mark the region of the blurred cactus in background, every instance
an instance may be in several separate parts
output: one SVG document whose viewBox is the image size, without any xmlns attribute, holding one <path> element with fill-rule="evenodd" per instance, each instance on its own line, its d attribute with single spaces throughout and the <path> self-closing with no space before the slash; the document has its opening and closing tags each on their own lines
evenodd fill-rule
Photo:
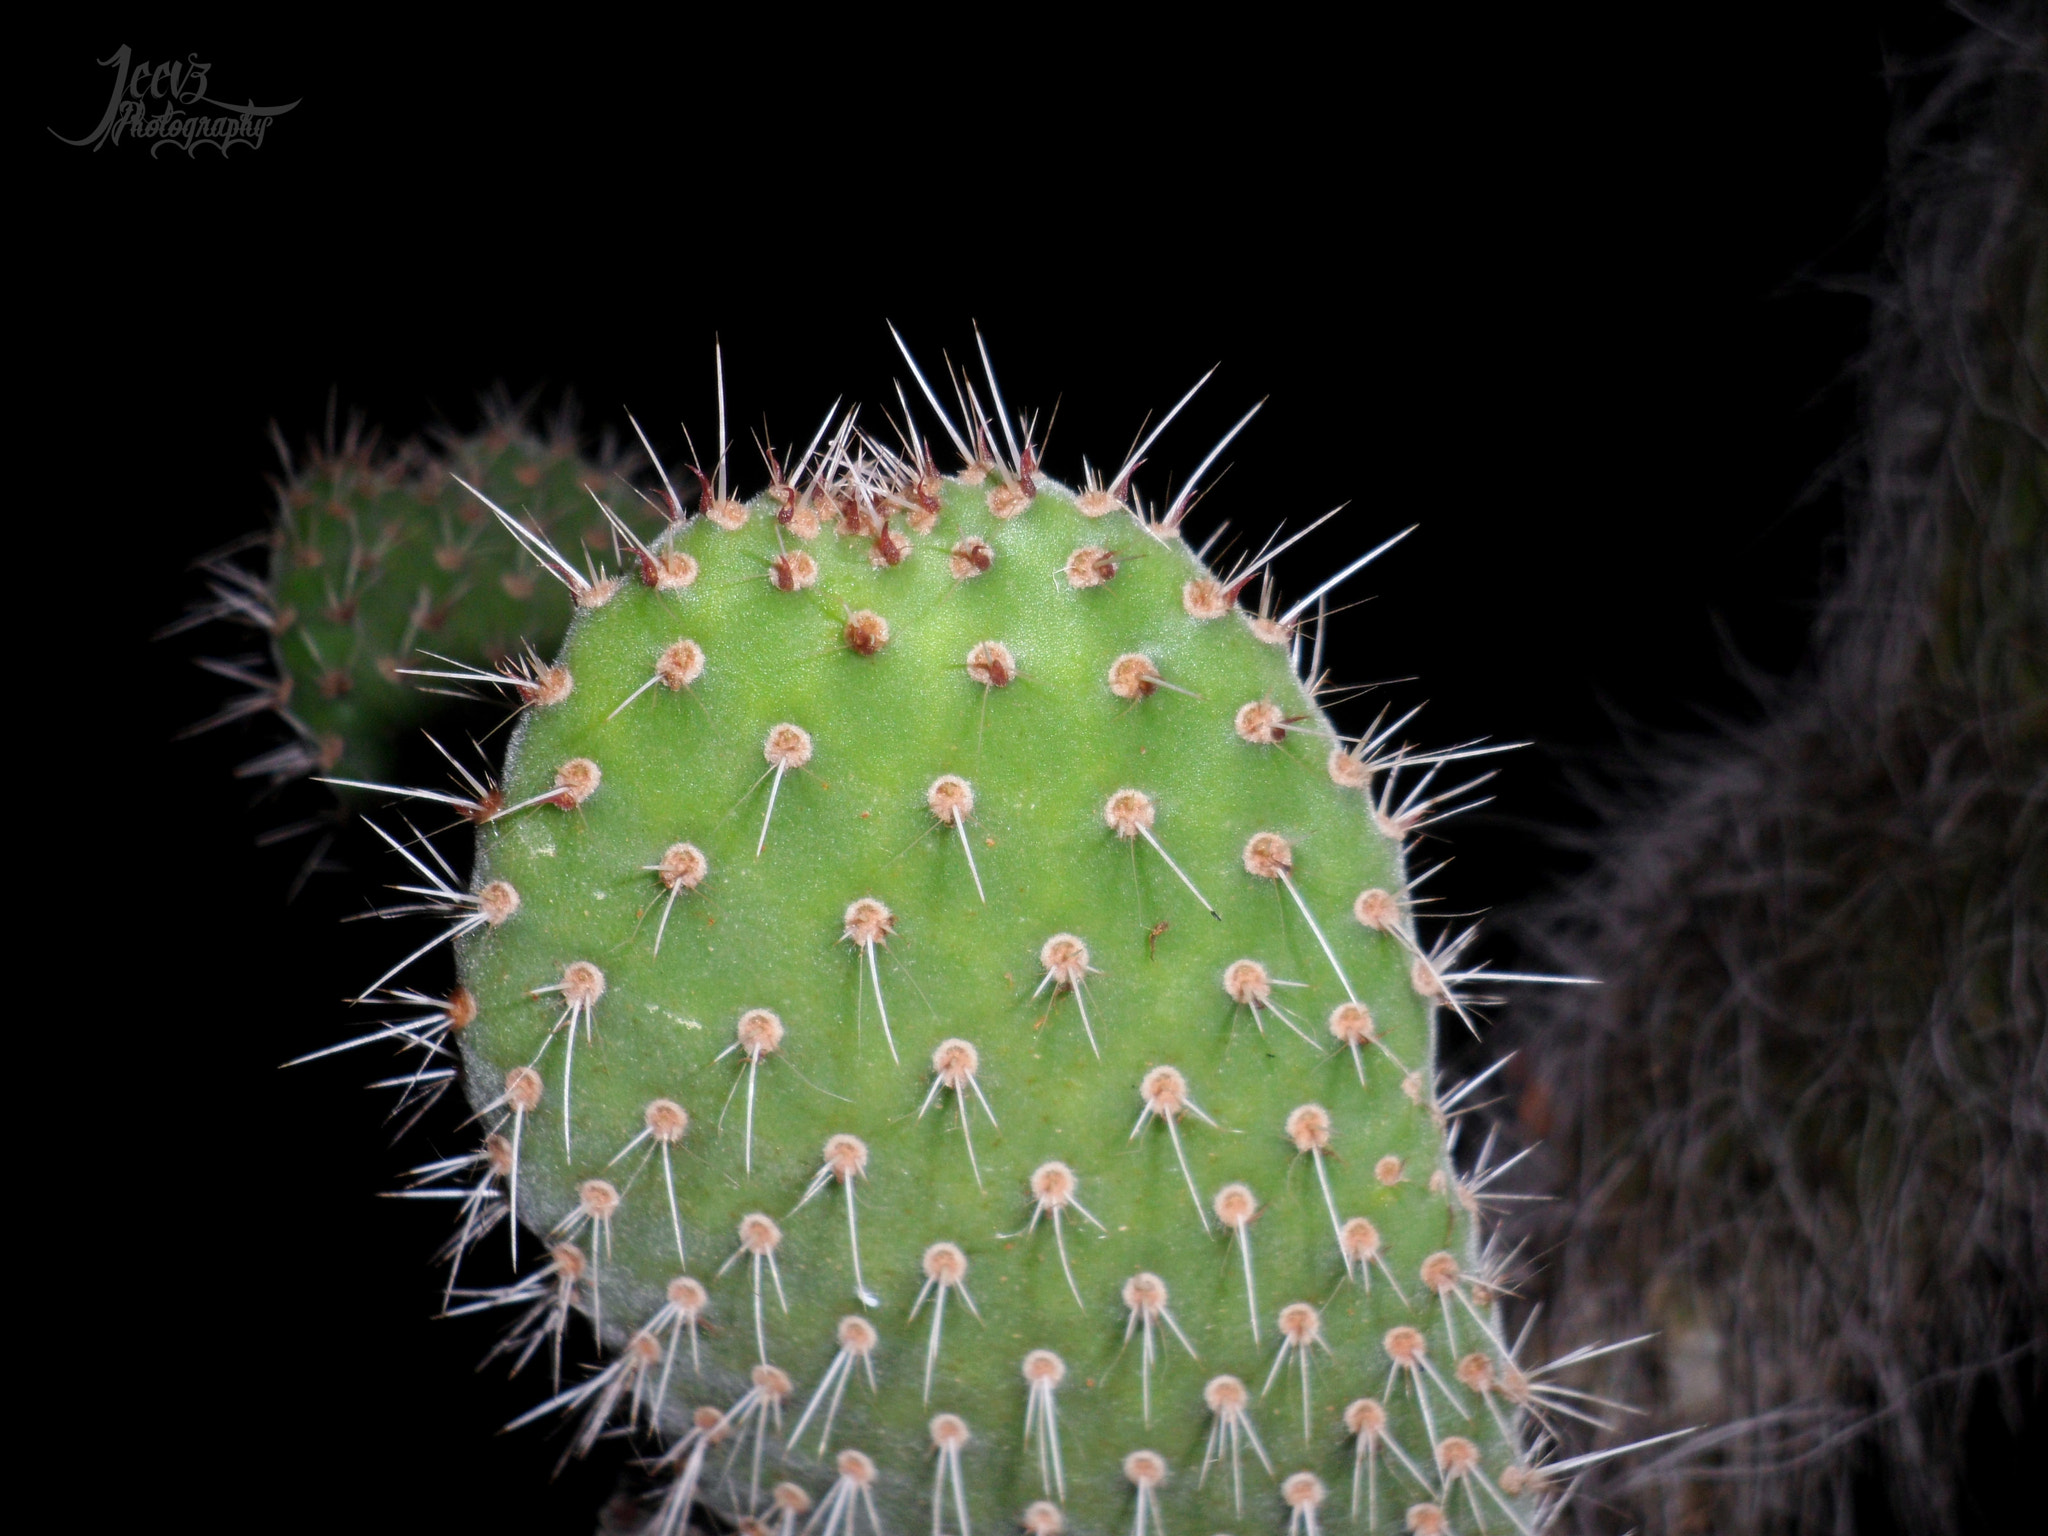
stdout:
<svg viewBox="0 0 2048 1536">
<path fill-rule="evenodd" d="M 562 586 L 541 576 L 457 479 L 482 487 L 534 529 L 586 559 L 612 547 L 591 493 L 616 494 L 629 464 L 604 436 L 593 455 L 579 445 L 572 406 L 536 432 L 530 406 L 495 393 L 483 401 L 483 427 L 387 447 L 357 418 L 296 453 L 274 432 L 281 472 L 271 526 L 199 561 L 207 592 L 165 635 L 221 623 L 261 637 L 259 651 L 202 658 L 198 664 L 244 690 L 186 732 L 191 736 L 241 722 L 270 721 L 283 727 L 282 737 L 237 766 L 236 775 L 277 786 L 315 777 L 337 789 L 348 807 L 365 803 L 364 783 L 388 778 L 404 741 L 448 712 L 448 696 L 491 697 L 528 686 L 530 670 L 559 643 L 574 605 Z M 330 813 L 272 830 L 267 838 L 317 834 L 308 869 L 324 856 L 335 819 Z"/>
<path fill-rule="evenodd" d="M 2048 516 L 2048 65 L 2039 26 L 2018 8 L 1974 33 L 1931 79 L 1902 79 L 1889 205 L 1888 264 L 1860 377 L 1866 423 L 1846 480 L 1853 513 L 1845 572 L 1818 617 L 1811 666 L 1792 683 L 1763 686 L 1764 718 L 1722 736 L 1646 752 L 1590 842 L 1590 871 L 1522 931 L 1543 961 L 1605 981 L 1598 993 L 1535 998 L 1514 1029 L 1529 1054 L 1520 1110 L 1567 1202 L 1529 1220 L 1528 1237 L 1558 1257 L 1537 1283 L 1559 1335 L 1659 1333 L 1658 1345 L 1606 1361 L 1604 1392 L 1652 1406 L 1651 1426 L 1718 1425 L 1647 1468 L 1607 1473 L 1577 1516 L 1586 1530 L 1638 1519 L 1657 1532 L 1852 1530 L 1855 1483 L 1881 1482 L 1903 1530 L 1971 1530 L 1958 1473 L 1969 1406 L 1988 1388 L 2014 1403 L 2048 1340 Z"/>
</svg>

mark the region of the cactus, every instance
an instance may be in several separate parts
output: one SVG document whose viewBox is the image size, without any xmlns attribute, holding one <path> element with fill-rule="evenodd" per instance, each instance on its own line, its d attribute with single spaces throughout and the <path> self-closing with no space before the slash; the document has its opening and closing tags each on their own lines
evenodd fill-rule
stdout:
<svg viewBox="0 0 2048 1536">
<path fill-rule="evenodd" d="M 778 1531 L 1082 1529 L 1534 1529 L 1554 1494 L 1543 1460 L 1576 1402 L 1549 1371 L 1516 1360 L 1500 1312 L 1505 1260 L 1478 1228 L 1500 1169 L 1451 1157 L 1470 1091 L 1437 1079 L 1438 1016 L 1473 1023 L 1467 932 L 1427 946 L 1418 932 L 1407 839 L 1456 807 L 1432 776 L 1479 745 L 1430 754 L 1394 744 L 1407 717 L 1347 740 L 1323 712 L 1305 617 L 1399 533 L 1281 613 L 1271 601 L 1272 546 L 1220 575 L 1180 538 L 1200 472 L 1161 515 L 1147 517 L 1129 481 L 1144 448 L 1076 493 L 1040 472 L 1029 422 L 1005 415 L 992 373 L 993 426 L 970 390 L 966 433 L 925 393 L 966 467 L 946 477 L 914 434 L 895 453 L 842 420 L 749 502 L 729 495 L 723 458 L 698 515 L 653 530 L 608 508 L 627 568 L 583 572 L 480 486 L 477 499 L 577 596 L 567 643 L 524 701 L 494 798 L 479 802 L 473 878 L 393 835 L 410 891 L 445 923 L 369 990 L 410 1010 L 373 1036 L 423 1053 L 423 1086 L 456 1054 L 484 1145 L 417 1171 L 417 1192 L 461 1194 L 449 1310 L 513 1315 L 501 1354 L 552 1384 L 528 1419 L 570 1413 L 569 1455 L 621 1420 L 658 1443 L 655 1530 L 676 1536 L 698 1505 Z M 452 942 L 461 984 L 444 1002 L 390 990 L 407 964 Z M 526 1272 L 507 1286 L 464 1285 L 464 1257 L 496 1231 Z M 580 1374 L 565 1362 L 565 1337 L 583 1314 L 610 1357 Z"/>
<path fill-rule="evenodd" d="M 1562 1163 L 1555 1180 L 1581 1197 L 1525 1235 L 1562 1256 L 1552 1272 L 1558 1326 L 1661 1332 L 1656 1349 L 1605 1365 L 1599 1389 L 1649 1403 L 1654 1424 L 1723 1420 L 1714 1476 L 1682 1464 L 1582 1505 L 1585 1529 L 1846 1530 L 1850 1509 L 1891 1504 L 1899 1529 L 1939 1532 L 1984 1528 L 1970 1506 L 2003 1480 L 2017 1498 L 2030 1470 L 2022 1456 L 1968 1464 L 1972 1405 L 2020 1398 L 2048 1331 L 2048 944 L 2048 392 L 2048 52 L 2017 11 L 1984 22 L 1937 71 L 1895 135 L 1889 261 L 1863 372 L 1868 426 L 1856 453 L 1851 554 L 1842 582 L 1822 608 L 1811 669 L 1769 693 L 1765 717 L 1707 742 L 1659 752 L 1594 841 L 1591 873 L 1530 926 L 1537 953 L 1610 982 L 1582 1006 L 1523 1015 L 1532 1070 L 1523 1117 Z"/>
<path fill-rule="evenodd" d="M 492 397 L 481 430 L 383 452 L 358 421 L 297 459 L 278 439 L 283 471 L 271 530 L 201 561 L 210 592 L 169 633 L 219 619 L 263 631 L 268 656 L 205 659 L 201 665 L 247 690 L 186 734 L 268 714 L 287 727 L 287 739 L 242 763 L 236 773 L 277 783 L 318 774 L 360 801 L 362 785 L 390 777 L 401 739 L 436 716 L 447 693 L 520 688 L 534 659 L 558 645 L 573 605 L 568 592 L 538 575 L 456 480 L 468 479 L 563 546 L 581 551 L 585 534 L 605 528 L 589 494 L 615 484 L 618 457 L 605 446 L 594 459 L 581 452 L 566 414 L 544 436 L 528 427 L 525 411 Z M 254 546 L 268 550 L 268 570 L 260 575 L 235 558 Z M 432 653 L 464 659 L 466 667 L 436 662 Z"/>
</svg>

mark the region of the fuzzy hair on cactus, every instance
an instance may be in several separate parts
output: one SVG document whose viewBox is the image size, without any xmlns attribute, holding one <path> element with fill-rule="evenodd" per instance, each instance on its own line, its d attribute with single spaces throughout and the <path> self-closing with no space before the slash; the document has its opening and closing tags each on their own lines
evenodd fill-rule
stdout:
<svg viewBox="0 0 2048 1536">
<path fill-rule="evenodd" d="M 536 534 L 582 555 L 612 546 L 591 493 L 615 491 L 624 463 L 606 441 L 593 458 L 579 448 L 572 418 L 566 411 L 542 434 L 529 426 L 528 411 L 501 397 L 490 397 L 481 430 L 385 451 L 358 419 L 297 456 L 277 437 L 282 473 L 272 527 L 199 562 L 209 591 L 168 634 L 218 620 L 259 631 L 268 647 L 263 654 L 203 659 L 200 665 L 246 690 L 186 734 L 266 715 L 286 726 L 287 739 L 240 764 L 237 775 L 280 782 L 318 774 L 359 800 L 365 787 L 390 777 L 397 743 L 433 718 L 447 693 L 528 695 L 539 685 L 540 659 L 558 645 L 573 607 L 573 591 L 540 575 L 461 482 L 480 487 Z M 267 552 L 267 570 L 253 570 L 239 558 L 254 548 Z"/>
<path fill-rule="evenodd" d="M 1591 969 L 1609 984 L 1570 1011 L 1540 1003 L 1517 1021 L 1531 1070 L 1522 1119 L 1557 1165 L 1543 1180 L 1577 1197 L 1527 1221 L 1525 1239 L 1555 1254 L 1548 1325 L 1658 1333 L 1653 1349 L 1601 1362 L 1595 1389 L 1646 1405 L 1651 1424 L 1721 1423 L 1701 1457 L 1646 1469 L 1578 1506 L 1584 1531 L 1845 1530 L 1857 1505 L 1890 1504 L 1898 1529 L 1940 1534 L 1987 1528 L 1971 1505 L 1990 1476 L 1968 1464 L 1972 1397 L 2020 1393 L 2048 1335 L 2048 604 L 2048 46 L 2038 25 L 2015 9 L 1987 9 L 1950 58 L 1925 68 L 1895 131 L 1887 262 L 1862 375 L 1867 427 L 1850 460 L 1851 542 L 1844 577 L 1820 610 L 1810 668 L 1767 693 L 1761 720 L 1645 756 L 1587 844 L 1591 869 L 1526 928 L 1545 962 Z"/>
<path fill-rule="evenodd" d="M 922 398 L 965 465 L 947 476 L 907 422 L 893 448 L 841 417 L 750 501 L 729 494 L 723 460 L 697 514 L 633 532 L 626 571 L 590 577 L 545 693 L 524 703 L 467 882 L 427 848 L 400 844 L 411 898 L 438 912 L 459 959 L 460 988 L 381 1033 L 445 1076 L 455 1054 L 484 1144 L 418 1171 L 418 1190 L 460 1196 L 450 1311 L 510 1314 L 502 1355 L 546 1378 L 573 1455 L 620 1422 L 648 1437 L 662 1491 L 649 1528 L 678 1536 L 698 1508 L 775 1532 L 1079 1530 L 1534 1531 L 1576 1463 L 1556 1456 L 1565 1422 L 1604 1411 L 1519 1354 L 1502 1318 L 1505 1260 L 1480 1229 L 1500 1168 L 1451 1155 L 1474 1088 L 1439 1082 L 1435 1034 L 1497 976 L 1459 959 L 1469 934 L 1425 943 L 1405 853 L 1412 833 L 1456 808 L 1437 775 L 1481 746 L 1429 753 L 1398 744 L 1407 717 L 1343 739 L 1319 705 L 1320 605 L 1399 533 L 1282 611 L 1273 599 L 1268 548 L 1219 574 L 1180 535 L 1204 465 L 1163 512 L 1147 516 L 1123 468 L 1074 492 L 1041 473 L 1031 421 L 1010 415 L 986 370 L 990 412 L 962 380 L 958 421 L 926 386 Z M 458 1266 L 487 1233 L 530 1267 L 508 1287 L 465 1287 Z M 585 1371 L 565 1361 L 565 1334 L 584 1315 L 608 1356 Z M 568 558 L 524 534 L 543 566 L 574 585 Z"/>
</svg>

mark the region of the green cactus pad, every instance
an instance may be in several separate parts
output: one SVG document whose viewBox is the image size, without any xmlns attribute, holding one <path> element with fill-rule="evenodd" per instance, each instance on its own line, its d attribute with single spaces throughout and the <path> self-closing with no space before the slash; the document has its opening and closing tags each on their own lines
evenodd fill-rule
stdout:
<svg viewBox="0 0 2048 1536">
<path fill-rule="evenodd" d="M 340 449 L 312 453 L 279 485 L 267 580 L 220 556 L 205 563 L 215 601 L 197 606 L 179 629 L 209 618 L 259 624 L 270 638 L 268 675 L 241 661 L 207 664 L 252 691 L 195 729 L 258 713 L 271 713 L 289 727 L 289 740 L 243 765 L 242 774 L 282 780 L 315 773 L 346 782 L 387 780 L 397 743 L 445 709 L 447 693 L 492 694 L 501 669 L 558 646 L 573 605 L 564 587 L 541 574 L 454 476 L 467 480 L 567 549 L 612 550 L 590 493 L 615 485 L 606 457 L 588 458 L 563 431 L 542 438 L 501 409 L 484 429 L 431 450 L 417 442 L 382 456 L 354 430 Z M 446 666 L 425 653 L 460 658 L 484 678 L 420 676 Z"/>
<path fill-rule="evenodd" d="M 532 568 L 454 477 L 460 475 L 568 549 L 604 526 L 588 493 L 611 493 L 606 475 L 568 445 L 505 426 L 456 442 L 447 456 L 390 472 L 334 460 L 315 465 L 286 493 L 273 554 L 273 584 L 279 611 L 278 659 L 293 678 L 292 710 L 338 778 L 384 777 L 394 743 L 439 707 L 435 696 L 399 669 L 433 669 L 422 650 L 494 664 L 516 662 L 531 645 L 544 654 L 559 642 L 572 606 L 565 590 Z"/>
<path fill-rule="evenodd" d="M 676 1474 L 710 1507 L 768 1518 L 778 1481 L 797 1486 L 833 1532 L 867 1528 L 866 1491 L 885 1529 L 1055 1530 L 1050 1501 L 1073 1530 L 1310 1530 L 1351 1524 L 1408 1530 L 1411 1506 L 1444 1503 L 1463 1530 L 1475 1501 L 1495 1530 L 1524 1517 L 1513 1402 L 1467 1192 L 1450 1165 L 1434 1079 L 1434 970 L 1414 952 L 1398 827 L 1375 817 L 1369 778 L 1292 671 L 1286 626 L 1249 617 L 1178 537 L 1105 496 L 1033 481 L 1026 475 L 927 476 L 891 520 L 787 493 L 669 528 L 651 551 L 696 562 L 688 586 L 631 580 L 577 614 L 559 659 L 573 681 L 565 699 L 526 710 L 504 769 L 505 814 L 483 826 L 460 973 L 476 1012 L 460 1036 L 470 1096 L 494 1131 L 501 1174 L 516 1132 L 518 1217 L 570 1249 L 517 1293 L 546 1331 L 550 1296 L 599 1315 L 612 1366 L 564 1398 L 590 1414 L 658 1413 Z M 1024 1364 L 1038 1350 L 1061 1450 L 1057 1477 Z M 877 1342 L 835 1367 L 845 1317 L 865 1318 Z M 1385 1402 L 1387 1438 L 1360 1448 L 1361 1398 Z M 1250 1219 L 1229 1227 L 1217 1207 L 1227 1185 L 1251 1191 Z"/>
</svg>

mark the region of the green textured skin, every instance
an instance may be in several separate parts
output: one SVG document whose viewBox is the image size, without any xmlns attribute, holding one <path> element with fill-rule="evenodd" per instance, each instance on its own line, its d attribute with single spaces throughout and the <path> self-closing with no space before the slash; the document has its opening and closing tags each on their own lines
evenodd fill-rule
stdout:
<svg viewBox="0 0 2048 1536">
<path fill-rule="evenodd" d="M 1135 1494 L 1120 1461 L 1142 1447 L 1167 1458 L 1162 1525 L 1170 1532 L 1284 1528 L 1289 1511 L 1247 1448 L 1244 1513 L 1234 1511 L 1227 1463 L 1196 1488 L 1210 1421 L 1202 1384 L 1228 1370 L 1252 1389 L 1251 1421 L 1281 1476 L 1309 1468 L 1329 1486 L 1322 1528 L 1349 1527 L 1354 1445 L 1340 1418 L 1355 1397 L 1386 1397 L 1395 1437 L 1427 1465 L 1429 1441 L 1409 1387 L 1388 1391 L 1387 1328 L 1418 1325 L 1444 1377 L 1480 1333 L 1459 1305 L 1455 1352 L 1417 1266 L 1438 1249 L 1474 1259 L 1472 1220 L 1430 1175 L 1446 1166 L 1442 1128 L 1384 1056 L 1367 1049 L 1364 1084 L 1323 1023 L 1345 992 L 1285 891 L 1243 867 L 1246 839 L 1269 830 L 1293 842 L 1295 882 L 1394 1052 L 1430 1081 L 1434 1024 L 1398 941 L 1354 922 L 1351 903 L 1368 886 L 1403 891 L 1401 857 L 1362 795 L 1327 774 L 1328 722 L 1241 611 L 1203 622 L 1184 611 L 1181 586 L 1204 569 L 1176 536 L 1159 540 L 1126 511 L 1093 521 L 1052 484 L 1014 521 L 991 516 L 982 488 L 947 480 L 938 525 L 897 568 L 874 569 L 867 541 L 825 533 L 805 546 L 823 568 L 815 589 L 785 594 L 765 579 L 778 531 L 765 499 L 737 533 L 698 519 L 666 536 L 702 564 L 694 587 L 662 594 L 629 580 L 607 605 L 578 613 L 561 657 L 576 681 L 566 702 L 526 712 L 504 770 L 508 802 L 546 794 L 565 759 L 594 759 L 604 780 L 579 808 L 541 804 L 481 829 L 475 880 L 516 886 L 518 913 L 462 942 L 459 965 L 480 1011 L 462 1037 L 471 1099 L 484 1108 L 515 1066 L 537 1064 L 547 1090 L 522 1129 L 521 1215 L 542 1232 L 574 1209 L 578 1181 L 606 1176 L 626 1190 L 601 1282 L 608 1347 L 655 1311 L 677 1266 L 659 1165 L 609 1162 L 639 1131 L 650 1099 L 674 1098 L 693 1118 L 674 1162 L 691 1272 L 710 1286 L 702 1379 L 681 1362 L 664 1408 L 673 1433 L 696 1405 L 731 1406 L 756 1356 L 748 1260 L 717 1276 L 746 1212 L 775 1217 L 787 1314 L 767 1295 L 768 1358 L 793 1376 L 792 1424 L 835 1354 L 834 1323 L 857 1305 L 838 1185 L 792 1216 L 832 1132 L 859 1134 L 872 1154 L 857 1193 L 880 1397 L 855 1376 L 830 1442 L 874 1457 L 885 1530 L 919 1529 L 932 1518 L 932 1414 L 957 1411 L 972 1430 L 963 1458 L 975 1530 L 1006 1531 L 1045 1490 L 1023 1439 L 1025 1351 L 1047 1346 L 1069 1367 L 1057 1398 L 1071 1529 L 1130 1528 Z M 1199 1224 L 1162 1123 L 1129 1141 L 1147 1068 L 1174 1064 L 1220 1130 L 1184 1117 L 1180 1129 L 1205 1205 L 1227 1181 L 1247 1182 L 1264 1206 L 1250 1227 L 1262 1343 L 1253 1344 L 1236 1241 Z M 1288 1112 L 1311 1101 L 1335 1120 L 1327 1168 L 1339 1216 L 1372 1219 L 1409 1305 L 1373 1270 L 1370 1294 L 1347 1282 L 1314 1168 L 1282 1131 Z M 952 1298 L 929 1404 L 920 1391 L 932 1306 L 910 1321 L 925 1246 L 944 1238 L 966 1250 L 980 1323 Z M 1149 1426 L 1120 1287 L 1140 1269 L 1160 1274 L 1199 1363 L 1162 1332 Z M 573 1155 L 564 1155 L 558 994 L 532 995 L 579 958 L 599 965 L 609 983 L 574 1057 Z M 1068 1293 L 1048 1221 L 1026 1237 L 1031 1171 L 1052 1157 L 1070 1163 L 1104 1235 L 1068 1210 L 1064 1232 L 1085 1308 Z M 969 1039 L 999 1131 L 975 1110 L 976 1186 L 950 1092 L 920 1119 L 936 1042 Z M 1102 1059 L 1092 1056 L 1071 996 L 1035 998 L 1041 943 L 1060 930 L 1085 939 L 1097 970 L 1085 992 Z M 901 1064 L 886 1050 L 860 951 L 840 937 L 847 903 L 871 894 L 896 913 L 880 970 Z M 1262 1398 L 1284 1303 L 1323 1307 L 1307 1442 L 1294 1366 Z M 759 1073 L 751 1176 L 742 1171 L 745 1059 L 726 1050 L 743 1009 L 772 1008 L 789 1032 Z M 1155 835 L 1221 914 L 1212 919 L 1148 845 L 1123 841 L 1104 823 L 1105 800 L 1126 785 L 1156 797 Z M 1233 1005 L 1220 974 L 1244 956 L 1305 987 L 1275 992 L 1318 1045 Z M 785 720 L 811 732 L 816 756 L 783 782 L 761 858 L 765 733 Z M 709 855 L 709 878 L 678 900 L 658 957 L 652 951 L 663 888 L 646 869 L 683 838 Z M 928 812 L 926 787 L 949 771 L 976 787 L 971 833 L 988 904 L 979 901 L 957 835 Z M 1469 1421 L 1433 1402 L 1439 1432 L 1471 1435 L 1495 1480 L 1513 1454 L 1473 1395 L 1454 1386 Z M 794 1456 L 772 1439 L 768 1469 L 822 1499 L 834 1478 L 814 1421 Z M 686 694 L 658 686 L 607 719 L 681 637 L 703 646 L 707 669 Z M 1199 699 L 1163 690 L 1133 705 L 1106 686 L 1111 660 L 1134 650 Z M 1238 706 L 1263 697 L 1303 720 L 1282 744 L 1253 746 L 1232 729 Z M 966 652 L 988 638 L 1013 649 L 1019 678 L 989 691 L 966 676 Z M 1378 1528 L 1396 1530 L 1421 1492 L 1380 1452 Z M 1061 571 L 1082 545 L 1107 545 L 1124 558 L 1113 581 L 1073 591 Z M 848 608 L 888 618 L 891 642 L 865 657 L 841 641 Z M 990 572 L 956 581 L 945 553 L 965 533 L 994 547 Z M 706 1476 L 705 1498 L 728 1511 L 749 1503 L 744 1459 L 728 1483 Z M 1382 1185 L 1376 1159 L 1405 1159 L 1403 1182 Z"/>
<path fill-rule="evenodd" d="M 282 488 L 270 562 L 274 659 L 285 686 L 279 711 L 316 756 L 321 771 L 342 778 L 381 780 L 389 776 L 395 744 L 445 706 L 429 688 L 452 688 L 399 675 L 399 668 L 437 667 L 419 649 L 487 664 L 522 653 L 529 643 L 547 655 L 566 629 L 572 604 L 561 585 L 538 572 L 481 505 L 450 478 L 451 469 L 523 519 L 539 525 L 574 559 L 577 538 L 604 525 L 585 487 L 607 494 L 602 473 L 567 445 L 506 425 L 456 441 L 444 456 L 409 450 L 381 463 L 364 452 L 316 457 Z"/>
</svg>

